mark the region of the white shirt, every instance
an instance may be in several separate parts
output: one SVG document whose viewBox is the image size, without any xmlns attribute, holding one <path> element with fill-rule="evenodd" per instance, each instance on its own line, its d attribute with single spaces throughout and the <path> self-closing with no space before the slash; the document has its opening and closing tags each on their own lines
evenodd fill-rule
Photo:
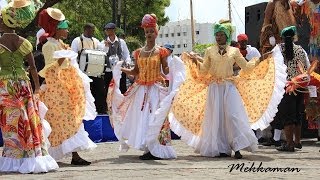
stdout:
<svg viewBox="0 0 320 180">
<path fill-rule="evenodd" d="M 95 37 L 89 38 L 86 37 L 82 34 L 81 36 L 83 40 L 83 48 L 82 45 L 80 37 L 75 38 L 72 42 L 71 44 L 71 48 L 74 52 L 78 53 L 82 49 L 100 49 L 102 50 L 104 46 L 104 44 L 101 44 L 98 39 L 94 38 Z"/>
<path fill-rule="evenodd" d="M 254 47 L 250 46 L 252 45 L 247 45 L 247 50 L 246 48 L 247 52 L 246 59 L 249 61 L 253 59 L 255 57 L 260 58 L 261 56 L 260 52 Z"/>
<path fill-rule="evenodd" d="M 37 37 L 36 42 L 36 48 L 37 50 L 37 46 L 40 42 L 40 40 L 39 40 L 41 36 L 45 33 L 45 31 L 42 27 L 36 34 L 36 39 Z"/>
<path fill-rule="evenodd" d="M 116 36 L 114 41 L 111 41 L 109 38 L 109 36 L 106 41 L 108 41 L 112 43 L 113 43 L 120 40 L 120 44 L 122 52 L 121 55 L 122 55 L 122 59 L 126 61 L 126 63 L 131 64 L 132 62 L 128 48 L 126 43 L 123 39 L 119 38 Z M 109 51 L 109 47 L 105 46 L 105 40 L 103 40 L 102 42 L 101 40 L 101 45 L 102 43 L 104 47 L 103 48 L 104 51 L 107 52 Z"/>
</svg>

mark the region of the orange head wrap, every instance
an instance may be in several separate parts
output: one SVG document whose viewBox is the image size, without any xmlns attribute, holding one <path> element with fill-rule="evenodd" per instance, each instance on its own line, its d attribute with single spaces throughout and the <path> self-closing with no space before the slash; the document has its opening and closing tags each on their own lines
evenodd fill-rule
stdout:
<svg viewBox="0 0 320 180">
<path fill-rule="evenodd" d="M 145 28 L 149 28 L 150 27 L 154 28 L 156 33 L 158 33 L 158 31 L 157 18 L 155 14 L 148 14 L 144 15 L 144 16 L 141 23 L 141 27 L 145 29 Z"/>
</svg>

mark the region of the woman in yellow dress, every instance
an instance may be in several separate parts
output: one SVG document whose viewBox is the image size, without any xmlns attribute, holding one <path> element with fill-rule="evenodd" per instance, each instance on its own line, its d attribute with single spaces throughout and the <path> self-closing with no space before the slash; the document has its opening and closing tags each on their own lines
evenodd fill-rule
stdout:
<svg viewBox="0 0 320 180">
<path fill-rule="evenodd" d="M 92 149 L 97 146 L 89 139 L 88 134 L 84 129 L 82 121 L 87 113 L 86 96 L 86 91 L 82 77 L 82 75 L 77 68 L 77 64 L 74 65 L 77 54 L 70 50 L 70 49 L 62 40 L 67 38 L 68 32 L 68 24 L 62 12 L 58 9 L 52 8 L 44 9 L 40 14 L 39 24 L 46 32 L 43 36 L 47 36 L 47 42 L 43 45 L 42 49 L 45 60 L 45 68 L 39 72 L 40 76 L 44 77 L 46 83 L 41 94 L 41 98 L 48 108 L 46 118 L 52 127 L 52 131 L 49 137 L 50 144 L 49 153 L 57 160 L 62 158 L 66 155 L 72 154 L 72 159 L 71 164 L 76 165 L 90 165 L 91 163 L 81 158 L 76 151 Z"/>
<path fill-rule="evenodd" d="M 14 1 L 1 10 L 0 30 L 3 34 L 0 38 L 0 125 L 4 142 L 2 157 L 0 157 L 0 172 L 40 173 L 51 171 L 57 169 L 58 165 L 54 159 L 50 156 L 48 152 L 45 134 L 47 129 L 43 126 L 43 122 L 40 118 L 39 102 L 35 96 L 39 91 L 39 81 L 32 53 L 33 48 L 31 44 L 28 40 L 21 37 L 15 33 L 15 28 L 24 28 L 32 21 L 35 16 L 35 8 L 33 3 L 25 1 L 18 4 Z M 28 60 L 29 68 L 35 84 L 35 94 L 33 94 L 27 71 L 24 67 L 24 60 Z"/>
<path fill-rule="evenodd" d="M 138 157 L 143 160 L 156 159 L 167 159 L 176 158 L 175 152 L 171 145 L 171 141 L 169 124 L 166 116 L 171 104 L 173 98 L 176 93 L 179 86 L 184 81 L 184 69 L 183 62 L 178 59 L 170 61 L 175 65 L 171 72 L 176 75 L 172 82 L 171 92 L 166 85 L 164 77 L 161 71 L 161 68 L 164 74 L 169 74 L 169 68 L 167 62 L 167 57 L 169 53 L 167 49 L 160 47 L 154 43 L 158 33 L 156 16 L 153 14 L 146 14 L 142 20 L 142 27 L 144 29 L 146 40 L 146 46 L 135 51 L 134 54 L 136 61 L 135 67 L 132 69 L 121 68 L 121 61 L 114 67 L 113 72 L 114 82 L 110 85 L 108 93 L 108 105 L 112 105 L 107 109 L 111 109 L 110 117 L 113 122 L 114 130 L 117 137 L 121 143 L 119 150 L 126 151 L 131 147 L 144 151 L 144 155 Z M 136 82 L 130 87 L 126 93 L 122 94 L 119 89 L 119 83 L 121 75 L 121 71 L 125 72 L 126 74 L 136 76 Z"/>
<path fill-rule="evenodd" d="M 206 50 L 202 64 L 197 58 L 202 58 L 191 54 L 183 54 L 182 59 L 187 63 L 187 77 L 174 100 L 169 116 L 171 128 L 184 141 L 190 146 L 195 148 L 195 152 L 205 156 L 214 157 L 218 156 L 223 157 L 231 156 L 232 151 L 236 152 L 234 157 L 238 159 L 243 158 L 239 150 L 244 149 L 250 151 L 254 151 L 257 147 L 257 139 L 251 129 L 263 129 L 267 127 L 274 117 L 283 94 L 286 80 L 286 68 L 283 64 L 283 59 L 279 49 L 273 50 L 273 56 L 277 56 L 278 60 L 274 61 L 272 57 L 260 63 L 260 59 L 253 59 L 248 62 L 242 56 L 238 48 L 230 47 L 232 27 L 230 23 L 217 24 L 214 27 L 214 33 L 217 43 Z M 237 77 L 233 77 L 233 65 L 236 63 L 242 69 Z"/>
</svg>

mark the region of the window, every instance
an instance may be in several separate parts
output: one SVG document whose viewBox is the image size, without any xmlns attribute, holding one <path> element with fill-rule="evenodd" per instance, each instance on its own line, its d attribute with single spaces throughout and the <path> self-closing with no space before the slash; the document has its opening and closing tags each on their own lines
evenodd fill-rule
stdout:
<svg viewBox="0 0 320 180">
<path fill-rule="evenodd" d="M 175 48 L 175 45 L 172 45 L 172 48 Z"/>
<path fill-rule="evenodd" d="M 165 34 L 165 37 L 168 37 L 168 34 Z"/>
<path fill-rule="evenodd" d="M 182 33 L 177 33 L 177 36 L 180 36 L 181 34 Z"/>
<path fill-rule="evenodd" d="M 187 45 L 187 44 L 183 44 L 183 45 L 186 49 Z"/>
<path fill-rule="evenodd" d="M 174 33 L 171 33 L 171 37 L 174 37 Z"/>
<path fill-rule="evenodd" d="M 187 32 L 183 32 L 183 35 L 186 36 L 187 36 Z"/>
<path fill-rule="evenodd" d="M 180 48 L 182 46 L 179 44 L 178 43 L 177 48 Z"/>
<path fill-rule="evenodd" d="M 159 37 L 162 38 L 162 34 L 160 34 Z"/>
<path fill-rule="evenodd" d="M 197 36 L 200 32 L 198 31 L 196 31 Z"/>
</svg>

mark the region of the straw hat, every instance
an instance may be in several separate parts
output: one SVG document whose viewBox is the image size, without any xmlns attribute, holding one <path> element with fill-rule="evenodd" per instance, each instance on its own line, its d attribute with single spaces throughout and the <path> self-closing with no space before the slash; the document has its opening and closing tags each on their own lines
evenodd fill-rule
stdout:
<svg viewBox="0 0 320 180">
<path fill-rule="evenodd" d="M 62 11 L 56 8 L 47 8 L 47 12 L 49 15 L 51 17 L 56 20 L 61 21 L 65 20 L 65 16 L 62 12 Z"/>
<path fill-rule="evenodd" d="M 15 0 L 11 1 L 8 5 L 9 7 L 18 8 L 22 8 L 27 6 L 31 4 L 31 1 L 29 0 Z"/>
</svg>

